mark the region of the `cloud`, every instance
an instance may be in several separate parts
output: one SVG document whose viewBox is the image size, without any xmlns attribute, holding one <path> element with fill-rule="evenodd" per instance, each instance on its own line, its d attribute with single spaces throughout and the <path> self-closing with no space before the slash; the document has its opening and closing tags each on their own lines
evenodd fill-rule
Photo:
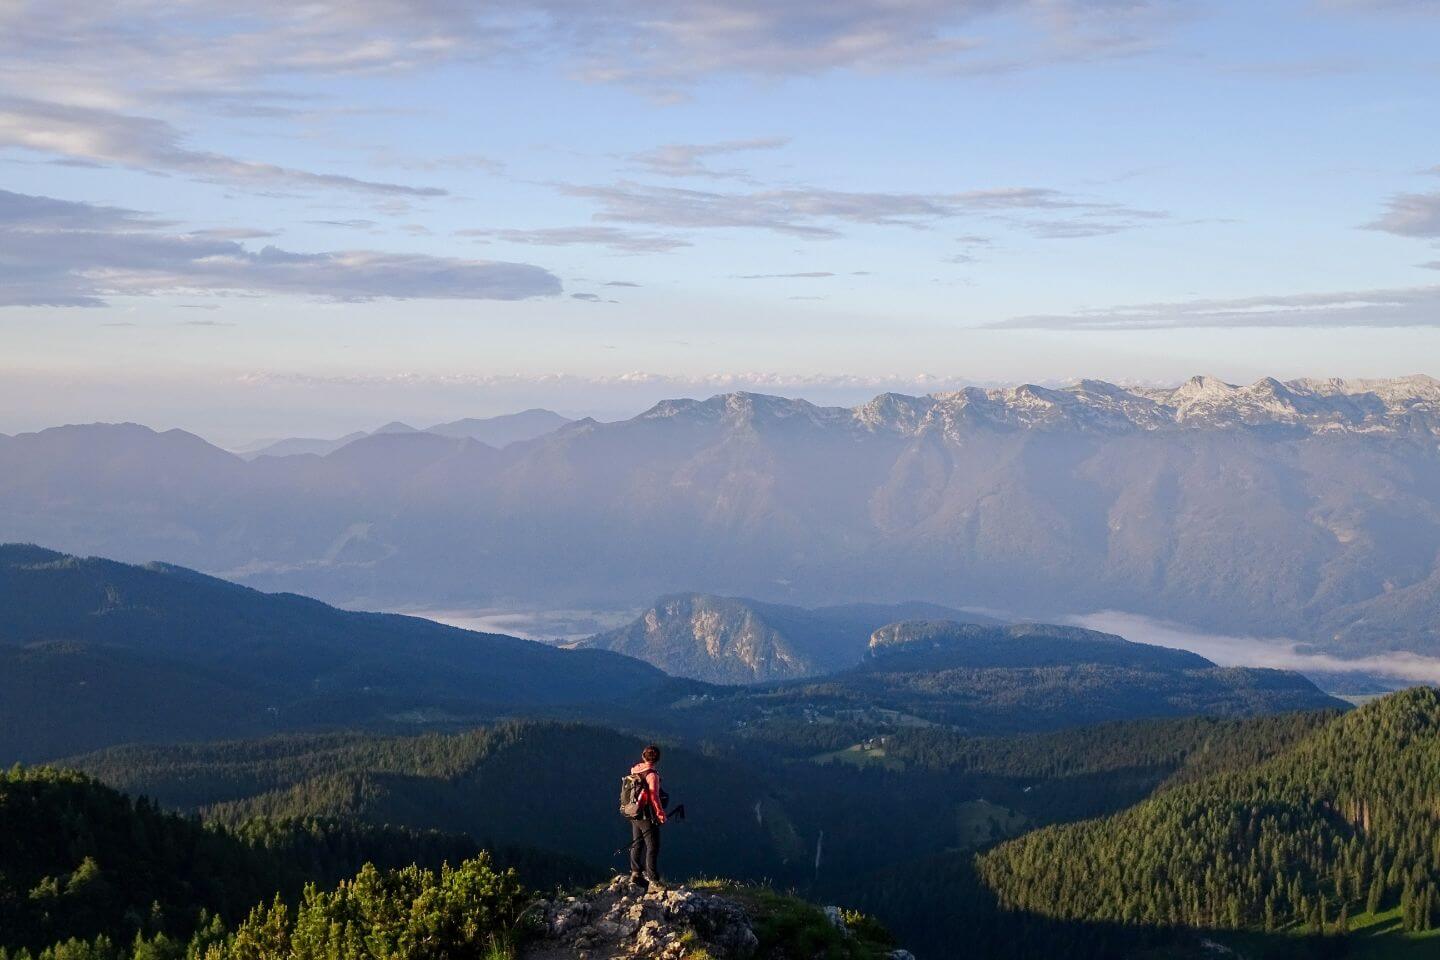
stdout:
<svg viewBox="0 0 1440 960">
<path fill-rule="evenodd" d="M 1397 193 L 1389 199 L 1386 210 L 1379 219 L 1367 225 L 1368 228 L 1405 236 L 1428 238 L 1440 237 L 1440 193 Z"/>
<path fill-rule="evenodd" d="M 1440 13 L 1440 5 L 1433 0 L 1318 0 L 1319 6 L 1342 9 L 1357 9 L 1363 11 L 1373 11 L 1430 14 Z"/>
<path fill-rule="evenodd" d="M 708 76 L 778 77 L 837 71 L 1012 70 L 1056 62 L 1120 56 L 1151 48 L 1176 16 L 1176 4 L 1158 0 L 804 0 L 667 0 L 495 0 L 473 4 L 434 0 L 331 0 L 305 4 L 264 0 L 246 3 L 243 17 L 222 0 L 129 0 L 102 8 L 73 0 L 54 0 L 40 8 L 28 3 L 0 5 L 0 90 L 49 90 L 65 102 L 172 101 L 207 99 L 228 111 L 269 116 L 293 106 L 266 86 L 273 78 L 300 75 L 388 74 L 460 62 L 517 57 L 554 59 L 592 82 L 624 83 L 658 93 L 683 89 Z"/>
<path fill-rule="evenodd" d="M 79 203 L 41 196 L 28 195 L 0 190 L 0 230 L 24 227 L 34 230 L 143 230 L 172 225 L 167 221 L 157 220 L 146 214 L 124 208 L 87 203 Z"/>
<path fill-rule="evenodd" d="M 273 238 L 278 235 L 278 231 L 239 227 L 241 228 L 210 228 L 190 231 L 190 235 L 218 239 L 240 240 Z"/>
<path fill-rule="evenodd" d="M 574 54 L 582 62 L 582 75 L 593 80 L 672 90 L 714 74 L 765 77 L 811 75 L 837 70 L 888 71 L 918 70 L 1012 70 L 1060 61 L 1112 57 L 1149 49 L 1174 14 L 1171 4 L 1141 0 L 1096 3 L 1091 0 L 834 0 L 812 4 L 799 0 L 674 0 L 659 7 L 642 1 L 586 3 L 581 0 L 554 0 L 536 5 L 589 38 Z M 1005 36 L 1003 44 L 990 41 L 993 36 Z"/>
<path fill-rule="evenodd" d="M 0 147 L 20 148 L 91 163 L 112 164 L 152 172 L 173 173 L 200 179 L 258 187 L 290 187 L 338 189 L 398 197 L 434 197 L 448 195 L 443 189 L 364 180 L 337 174 L 318 173 L 238 159 L 224 154 L 192 150 L 183 146 L 180 132 L 162 120 L 99 109 L 10 97 L 0 99 Z"/>
<path fill-rule="evenodd" d="M 1041 236 L 1090 236 L 1138 226 L 1165 218 L 1167 214 L 1077 198 L 1049 188 L 1026 187 L 990 189 L 953 193 L 850 192 L 809 187 L 725 192 L 647 185 L 626 181 L 608 186 L 560 184 L 563 193 L 595 202 L 599 207 L 595 220 L 688 229 L 709 228 L 748 228 L 763 229 L 807 239 L 832 239 L 840 236 L 839 223 L 926 228 L 940 221 L 965 216 L 998 219 Z M 1029 219 L 1034 210 L 1045 214 L 1040 220 Z M 1067 234 L 1063 228 L 1068 223 L 1073 229 Z"/>
<path fill-rule="evenodd" d="M 1187 328 L 1310 327 L 1407 327 L 1440 326 L 1440 285 L 1399 289 L 1277 295 L 1224 300 L 1207 299 L 1166 303 L 1151 303 L 1082 311 L 1071 314 L 1022 316 L 986 325 L 992 328 L 1012 329 L 1117 330 Z"/>
<path fill-rule="evenodd" d="M 820 271 L 805 272 L 737 275 L 732 279 L 752 280 L 773 279 L 795 279 L 818 278 L 827 278 L 835 276 L 834 272 Z"/>
<path fill-rule="evenodd" d="M 496 374 L 474 373 L 435 374 L 421 373 L 371 374 L 364 373 L 324 375 L 286 371 L 256 371 L 239 377 L 240 384 L 258 386 L 293 384 L 308 387 L 339 386 L 375 387 L 396 386 L 421 386 L 500 389 L 516 386 L 562 387 L 576 385 L 610 387 L 655 387 L 664 390 L 667 397 L 688 396 L 710 392 L 751 391 L 798 395 L 810 390 L 823 391 L 834 390 L 859 391 L 865 400 L 884 392 L 901 392 L 914 395 L 957 390 L 969 386 L 1000 386 L 971 379 L 925 373 L 878 375 L 823 373 L 803 374 L 760 371 L 719 371 L 689 375 L 664 374 L 640 370 L 610 375 L 589 375 L 561 372 L 530 374 Z M 689 341 L 668 341 L 684 345 Z"/>
<path fill-rule="evenodd" d="M 704 160 L 710 157 L 748 151 L 778 149 L 791 142 L 785 137 L 771 137 L 703 144 L 675 144 L 663 145 L 648 151 L 631 155 L 630 159 L 646 168 L 650 173 L 672 177 L 704 177 L 708 178 L 750 180 L 749 174 L 738 170 L 715 170 L 705 165 Z"/>
<path fill-rule="evenodd" d="M 609 287 L 617 287 L 638 288 L 642 286 L 640 283 L 628 281 L 607 281 L 602 285 Z"/>
<path fill-rule="evenodd" d="M 682 237 L 666 234 L 639 232 L 604 226 L 578 226 L 570 227 L 527 229 L 468 229 L 456 231 L 457 236 L 485 239 L 494 239 L 511 243 L 546 246 L 596 245 L 627 253 L 664 253 L 692 245 L 690 241 Z"/>
<path fill-rule="evenodd" d="M 1065 621 L 1088 628 L 1121 635 L 1132 641 L 1191 651 L 1207 658 L 1222 666 L 1244 666 L 1291 670 L 1313 675 L 1361 673 L 1377 674 L 1413 682 L 1440 684 L 1440 659 L 1409 652 L 1384 653 L 1352 658 L 1344 658 L 1308 650 L 1306 645 L 1282 638 L 1210 634 L 1171 622 L 1115 611 L 1102 611 L 1092 614 L 1067 617 Z"/>
<path fill-rule="evenodd" d="M 561 282 L 550 272 L 529 264 L 459 259 L 364 250 L 300 253 L 269 246 L 253 252 L 234 240 L 168 232 L 166 225 L 130 210 L 0 191 L 0 305 L 99 306 L 110 296 L 144 296 L 185 291 L 288 294 L 357 301 L 380 299 L 518 299 L 559 294 Z"/>
<path fill-rule="evenodd" d="M 334 227 L 347 229 L 366 230 L 373 230 L 378 224 L 374 220 L 359 218 L 340 220 L 310 220 L 304 221 L 309 225 Z"/>
</svg>

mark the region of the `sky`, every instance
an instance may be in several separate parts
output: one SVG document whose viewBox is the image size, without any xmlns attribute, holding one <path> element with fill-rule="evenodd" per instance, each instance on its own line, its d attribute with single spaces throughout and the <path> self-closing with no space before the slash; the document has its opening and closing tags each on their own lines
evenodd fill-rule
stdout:
<svg viewBox="0 0 1440 960">
<path fill-rule="evenodd" d="M 0 16 L 0 433 L 97 420 L 137 420 L 234 444 L 271 435 L 335 436 L 393 419 L 436 422 L 545 405 L 571 415 L 627 416 L 662 398 L 747 389 L 849 404 L 888 389 L 919 393 L 971 384 L 1058 383 L 1081 377 L 1162 384 L 1203 372 L 1241 383 L 1264 377 L 1440 374 L 1440 0 L 1272 0 L 1263 4 L 1112 0 L 561 0 L 280 2 L 11 0 Z"/>
</svg>

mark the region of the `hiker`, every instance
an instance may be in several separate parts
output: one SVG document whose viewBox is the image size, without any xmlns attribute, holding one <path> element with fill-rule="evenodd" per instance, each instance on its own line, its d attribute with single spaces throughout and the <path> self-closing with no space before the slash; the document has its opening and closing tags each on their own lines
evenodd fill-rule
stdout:
<svg viewBox="0 0 1440 960">
<path fill-rule="evenodd" d="M 664 807 L 666 796 L 661 787 L 661 778 L 656 766 L 660 758 L 659 746 L 652 744 L 643 748 L 641 761 L 632 767 L 629 779 L 633 787 L 629 803 L 622 803 L 622 810 L 632 821 L 632 842 L 630 848 L 630 880 L 652 891 L 664 890 L 659 874 L 660 828 L 667 818 Z"/>
</svg>

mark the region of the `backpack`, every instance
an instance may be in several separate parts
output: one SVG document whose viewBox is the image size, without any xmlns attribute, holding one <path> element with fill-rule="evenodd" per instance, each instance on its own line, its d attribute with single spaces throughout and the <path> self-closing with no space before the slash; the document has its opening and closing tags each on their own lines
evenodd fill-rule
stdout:
<svg viewBox="0 0 1440 960">
<path fill-rule="evenodd" d="M 649 808 L 645 801 L 648 788 L 646 773 L 628 773 L 622 778 L 620 792 L 619 809 L 622 816 L 632 820 L 641 819 Z M 658 800 L 662 808 L 668 804 L 668 795 L 662 786 Z"/>
</svg>

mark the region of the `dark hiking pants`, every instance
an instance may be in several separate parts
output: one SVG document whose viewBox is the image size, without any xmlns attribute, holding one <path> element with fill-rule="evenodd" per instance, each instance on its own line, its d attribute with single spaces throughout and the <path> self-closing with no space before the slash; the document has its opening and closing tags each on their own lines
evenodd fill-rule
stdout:
<svg viewBox="0 0 1440 960">
<path fill-rule="evenodd" d="M 643 818 L 632 821 L 632 844 L 630 850 L 630 871 L 633 876 L 643 875 L 647 880 L 659 882 L 660 878 L 658 863 L 660 847 L 660 825 L 649 819 Z"/>
</svg>

